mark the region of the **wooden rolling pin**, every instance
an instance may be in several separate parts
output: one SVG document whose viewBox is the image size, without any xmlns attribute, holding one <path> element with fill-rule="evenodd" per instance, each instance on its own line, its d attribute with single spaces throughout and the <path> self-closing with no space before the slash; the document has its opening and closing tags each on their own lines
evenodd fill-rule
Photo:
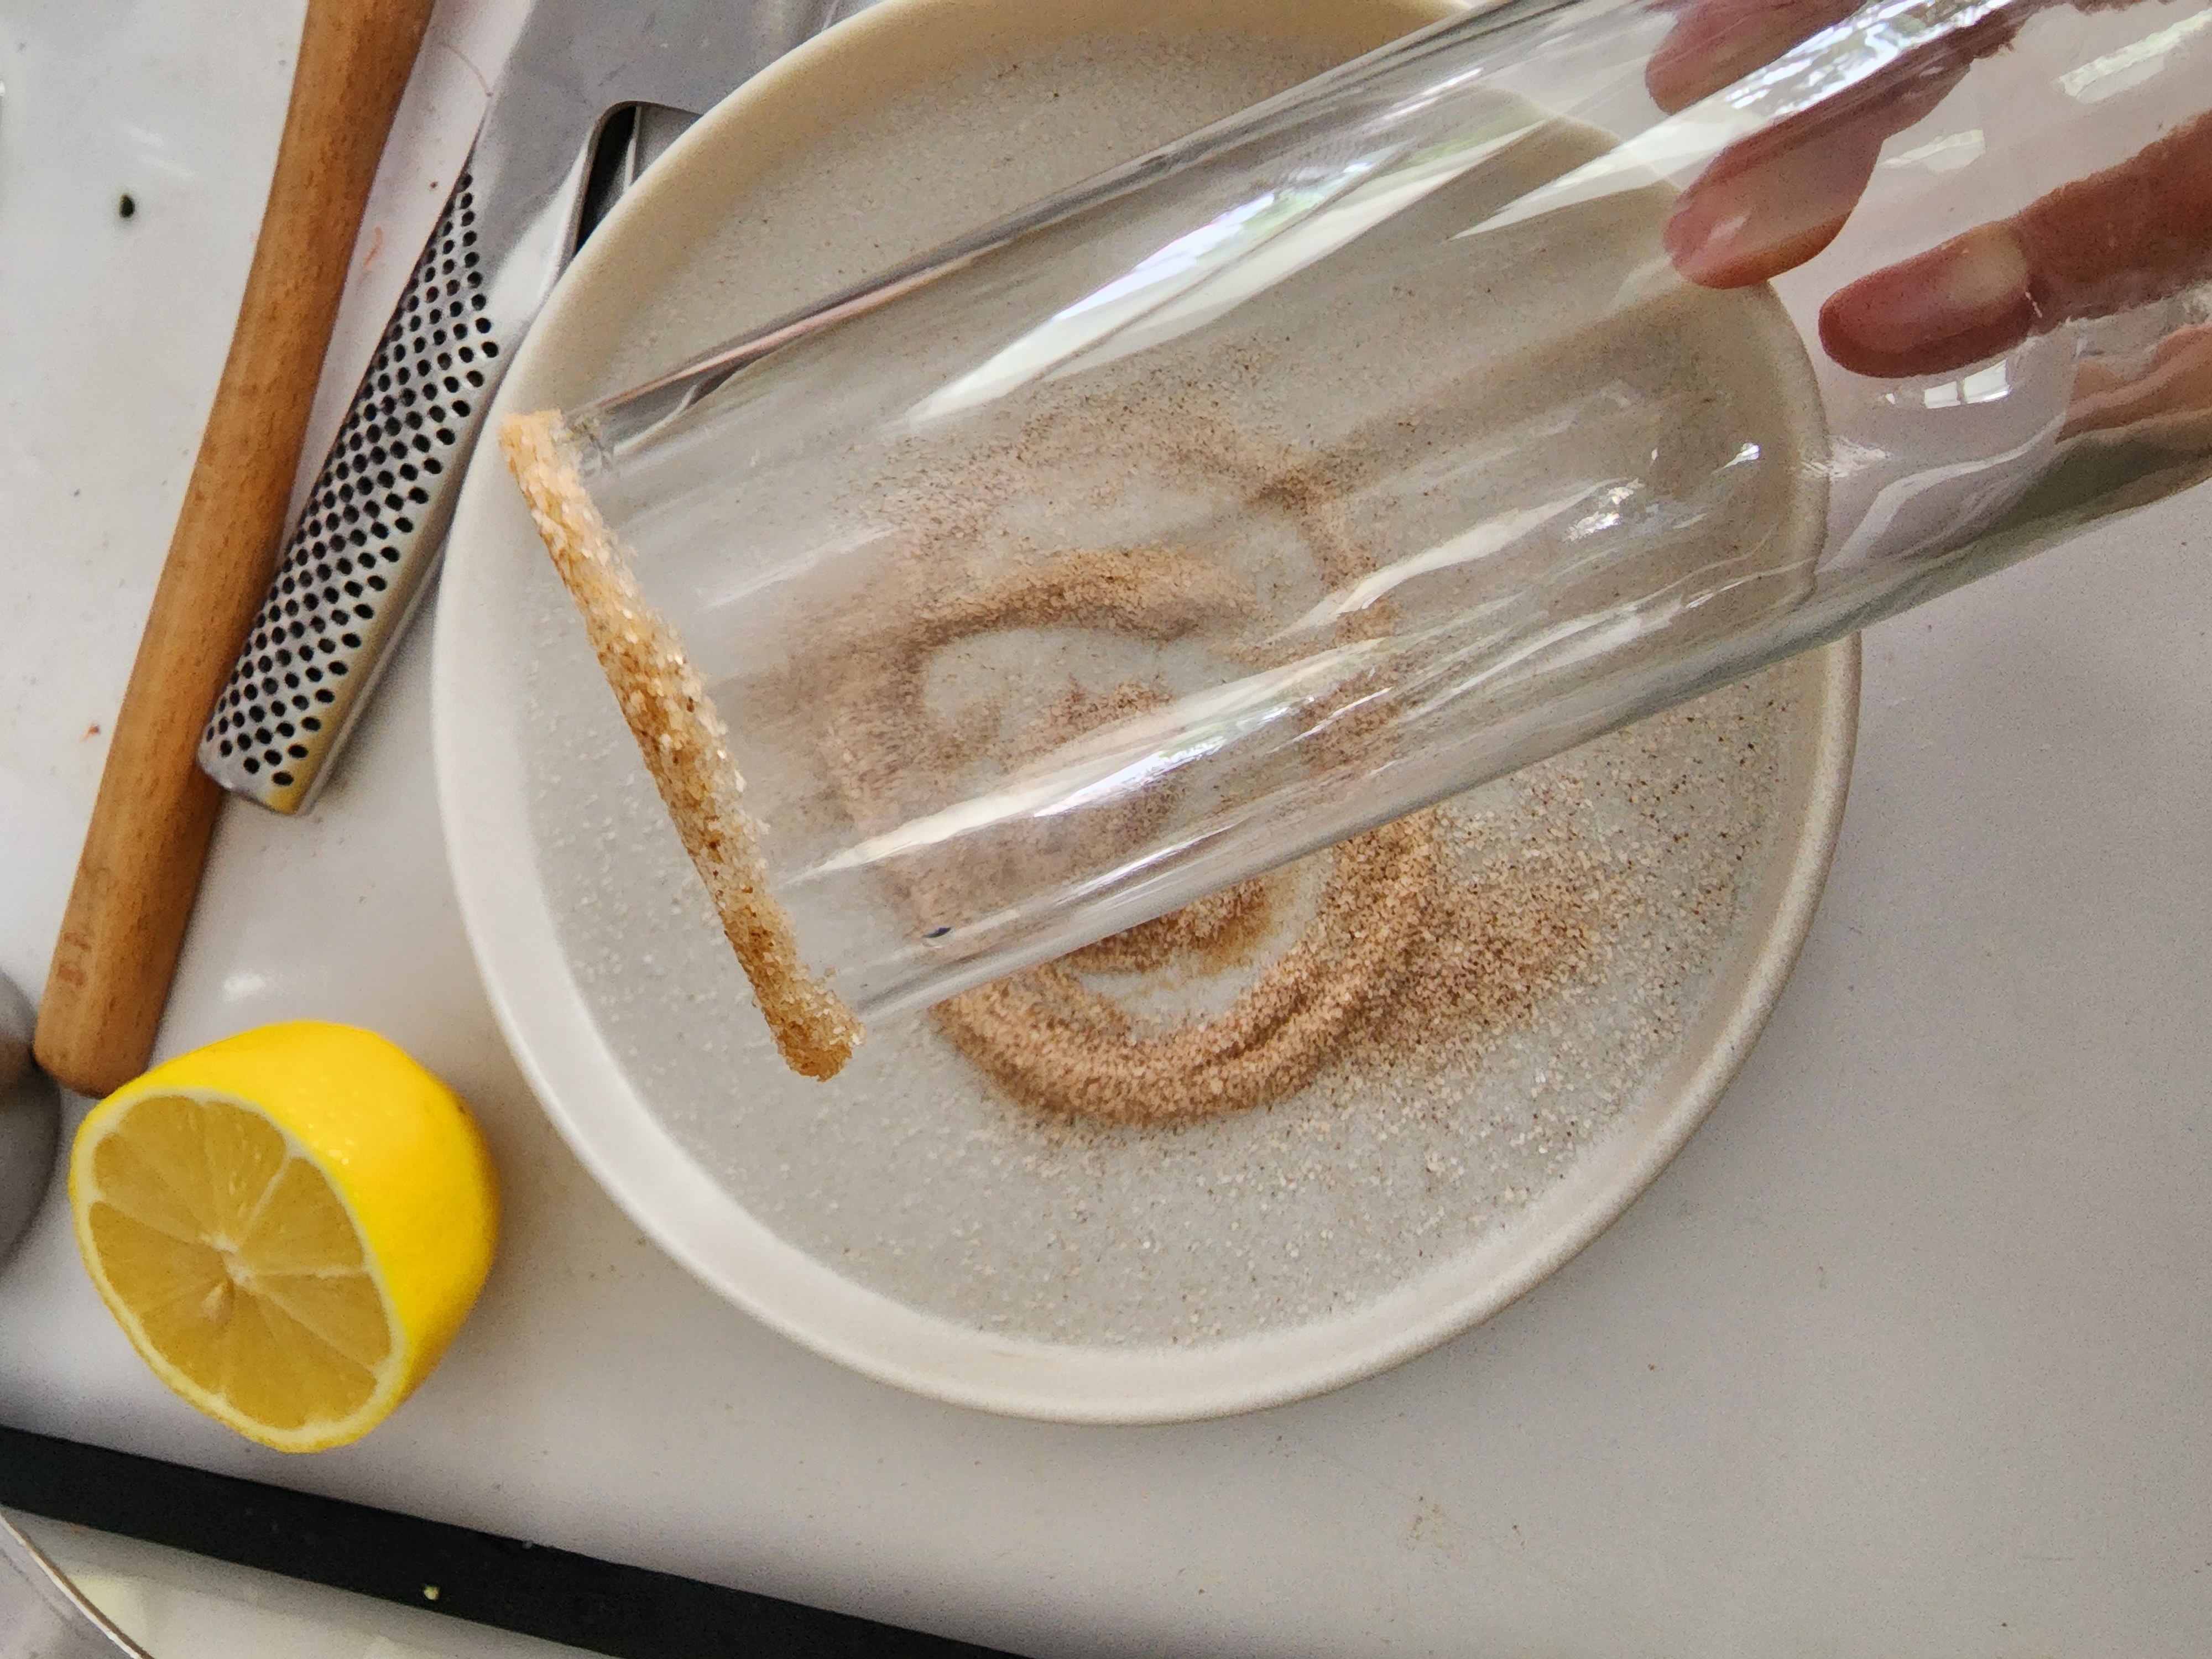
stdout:
<svg viewBox="0 0 2212 1659">
<path fill-rule="evenodd" d="M 38 1060 L 67 1087 L 96 1097 L 111 1091 L 145 1069 L 165 1005 L 222 793 L 195 764 L 197 743 L 271 580 L 307 422 L 370 186 L 431 11 L 432 0 L 308 0 L 295 75 L 270 193 L 233 339 L 124 698 L 41 1003 L 34 1043 Z"/>
</svg>

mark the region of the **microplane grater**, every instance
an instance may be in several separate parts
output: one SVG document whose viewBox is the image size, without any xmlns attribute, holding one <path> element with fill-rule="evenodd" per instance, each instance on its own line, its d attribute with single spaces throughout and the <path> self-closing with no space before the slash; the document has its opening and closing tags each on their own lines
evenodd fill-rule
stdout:
<svg viewBox="0 0 2212 1659">
<path fill-rule="evenodd" d="M 199 766 L 225 788 L 283 813 L 309 805 L 417 605 L 427 591 L 472 447 L 506 364 L 578 242 L 592 198 L 605 195 L 611 174 L 592 166 L 611 117 L 624 114 L 628 138 L 611 181 L 617 191 L 697 112 L 827 24 L 837 8 L 821 0 L 667 0 L 650 7 L 609 7 L 600 0 L 538 0 L 502 71 L 465 166 L 414 270 L 309 492 L 238 664 L 210 715 L 198 750 Z"/>
</svg>

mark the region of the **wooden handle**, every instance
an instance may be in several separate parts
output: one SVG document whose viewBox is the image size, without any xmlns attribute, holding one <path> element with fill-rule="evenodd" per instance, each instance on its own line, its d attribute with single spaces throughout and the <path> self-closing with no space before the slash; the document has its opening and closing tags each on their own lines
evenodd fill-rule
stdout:
<svg viewBox="0 0 2212 1659">
<path fill-rule="evenodd" d="M 221 792 L 196 766 L 197 743 L 270 581 L 304 432 L 369 189 L 431 9 L 432 0 L 309 0 L 283 139 L 235 331 L 123 701 L 46 988 L 34 1041 L 38 1060 L 66 1086 L 91 1096 L 109 1093 L 146 1067 L 198 888 Z"/>
</svg>

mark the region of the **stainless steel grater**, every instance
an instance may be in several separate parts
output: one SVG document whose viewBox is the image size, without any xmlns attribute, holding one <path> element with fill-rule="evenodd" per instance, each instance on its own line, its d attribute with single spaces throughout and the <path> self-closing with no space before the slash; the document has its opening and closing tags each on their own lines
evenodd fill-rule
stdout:
<svg viewBox="0 0 2212 1659">
<path fill-rule="evenodd" d="M 538 0 L 501 76 L 464 170 L 402 295 L 307 497 L 241 657 L 211 714 L 198 753 L 200 767 L 225 788 L 288 814 L 308 805 L 428 582 L 472 446 L 507 362 L 588 225 L 589 220 L 690 118 L 830 21 L 833 0 L 662 0 L 651 6 L 613 6 L 602 0 Z M 607 143 L 613 118 L 622 121 L 620 144 Z"/>
</svg>

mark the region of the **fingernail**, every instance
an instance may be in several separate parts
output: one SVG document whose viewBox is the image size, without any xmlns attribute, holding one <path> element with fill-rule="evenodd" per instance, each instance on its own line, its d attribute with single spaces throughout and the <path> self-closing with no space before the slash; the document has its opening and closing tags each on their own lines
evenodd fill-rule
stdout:
<svg viewBox="0 0 2212 1659">
<path fill-rule="evenodd" d="M 2029 269 L 2017 236 L 2008 224 L 1996 223 L 1976 228 L 1934 252 L 1942 257 L 1933 321 L 1943 319 L 1972 326 L 1989 320 L 1989 313 L 2008 310 L 2027 295 Z"/>
<path fill-rule="evenodd" d="M 1744 212 L 1713 212 L 1711 203 L 1695 196 L 1671 215 L 1662 231 L 1662 246 L 1677 268 L 1687 280 L 1710 288 L 1727 285 L 1717 279 L 1731 265 L 1731 256 L 1747 220 Z"/>
</svg>

